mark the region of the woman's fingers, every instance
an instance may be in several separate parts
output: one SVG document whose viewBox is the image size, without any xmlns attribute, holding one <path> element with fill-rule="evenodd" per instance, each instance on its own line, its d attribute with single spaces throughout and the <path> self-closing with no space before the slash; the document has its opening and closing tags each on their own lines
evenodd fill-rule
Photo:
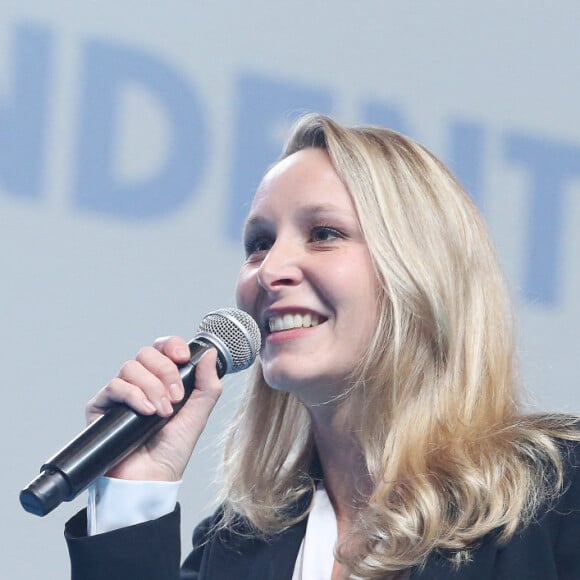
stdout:
<svg viewBox="0 0 580 580">
<path fill-rule="evenodd" d="M 171 403 L 179 402 L 183 396 L 184 392 L 179 370 L 175 363 L 154 347 L 145 347 L 139 351 L 134 364 L 126 363 L 122 369 L 120 377 L 143 387 L 148 397 L 161 413 L 167 410 Z"/>
<path fill-rule="evenodd" d="M 149 415 L 156 413 L 165 418 L 173 414 L 173 404 L 180 402 L 184 395 L 184 389 L 177 364 L 188 361 L 190 357 L 188 344 L 178 337 L 164 337 L 156 341 L 153 347 L 143 347 L 134 359 L 123 364 L 117 376 L 109 381 L 89 402 L 86 409 L 87 420 L 91 422 L 116 403 L 124 403 L 139 413 Z M 216 366 L 217 351 L 211 348 L 197 363 L 196 374 L 196 388 L 191 403 L 198 407 L 193 414 L 197 421 L 204 423 L 222 392 L 222 384 L 217 375 Z"/>
<path fill-rule="evenodd" d="M 197 365 L 196 372 L 196 388 L 201 392 L 207 394 L 216 401 L 222 393 L 222 384 L 217 374 L 216 366 L 217 358 L 217 351 L 212 348 L 202 356 Z"/>
<path fill-rule="evenodd" d="M 116 376 L 88 402 L 86 409 L 87 422 L 91 422 L 107 411 L 112 406 L 118 403 L 122 403 L 126 404 L 141 414 L 150 415 L 157 413 L 158 409 L 155 406 L 144 394 L 140 388 Z"/>
<path fill-rule="evenodd" d="M 153 347 L 176 363 L 186 363 L 190 358 L 190 352 L 188 344 L 185 340 L 180 337 L 172 336 L 162 337 L 155 340 Z"/>
<path fill-rule="evenodd" d="M 123 364 L 118 374 L 88 403 L 86 412 L 88 421 L 92 421 L 116 403 L 124 403 L 143 415 L 157 413 L 161 416 L 170 416 L 173 412 L 172 403 L 180 402 L 184 395 L 184 390 L 177 364 L 189 361 L 189 348 L 185 341 L 177 337 L 166 337 L 157 340 L 154 346 L 142 348 L 134 359 Z"/>
</svg>

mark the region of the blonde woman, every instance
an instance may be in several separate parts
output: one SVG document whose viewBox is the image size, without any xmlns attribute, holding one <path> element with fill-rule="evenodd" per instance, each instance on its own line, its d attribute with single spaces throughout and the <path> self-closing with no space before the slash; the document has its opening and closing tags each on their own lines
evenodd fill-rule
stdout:
<svg viewBox="0 0 580 580">
<path fill-rule="evenodd" d="M 192 552 L 180 567 L 177 487 L 192 450 L 221 391 L 212 353 L 197 366 L 197 391 L 154 440 L 125 460 L 95 485 L 97 502 L 89 507 L 89 527 L 83 512 L 67 524 L 67 535 L 74 579 L 284 579 L 293 580 L 365 578 L 558 580 L 580 578 L 580 512 L 579 433 L 575 419 L 556 415 L 526 415 L 522 412 L 512 336 L 510 308 L 489 237 L 473 204 L 447 169 L 423 147 L 392 131 L 376 128 L 346 128 L 321 115 L 307 115 L 296 123 L 281 159 L 268 171 L 257 190 L 244 231 L 246 257 L 237 281 L 237 304 L 257 319 L 264 342 L 253 380 L 230 430 L 223 463 L 224 483 L 219 510 L 195 529 Z M 186 342 L 174 336 L 142 350 L 87 406 L 90 421 L 119 400 L 146 414 L 171 415 L 171 404 L 184 396 L 176 365 L 187 360 Z M 130 497 L 121 514 L 111 508 L 119 498 Z"/>
</svg>

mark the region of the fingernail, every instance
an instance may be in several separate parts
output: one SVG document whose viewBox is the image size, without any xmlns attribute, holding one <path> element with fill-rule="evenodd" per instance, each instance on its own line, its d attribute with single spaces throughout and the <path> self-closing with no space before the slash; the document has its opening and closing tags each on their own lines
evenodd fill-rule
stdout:
<svg viewBox="0 0 580 580">
<path fill-rule="evenodd" d="M 171 403 L 167 397 L 162 397 L 160 402 L 161 406 L 161 412 L 165 415 L 169 415 L 173 413 L 173 407 Z"/>
<path fill-rule="evenodd" d="M 189 348 L 185 348 L 181 347 L 183 348 L 177 348 L 175 352 L 178 357 L 181 358 L 185 359 L 186 358 L 190 358 L 191 354 Z"/>
<path fill-rule="evenodd" d="M 180 401 L 182 398 L 184 393 L 183 389 L 181 385 L 177 383 L 173 383 L 169 385 L 169 392 L 173 401 L 176 402 Z"/>
<path fill-rule="evenodd" d="M 146 410 L 150 412 L 155 413 L 157 412 L 157 409 L 148 399 L 144 399 L 144 406 Z"/>
</svg>

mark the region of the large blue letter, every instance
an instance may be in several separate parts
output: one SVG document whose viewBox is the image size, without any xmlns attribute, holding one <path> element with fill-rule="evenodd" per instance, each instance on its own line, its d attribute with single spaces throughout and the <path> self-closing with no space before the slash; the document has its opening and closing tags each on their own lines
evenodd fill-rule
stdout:
<svg viewBox="0 0 580 580">
<path fill-rule="evenodd" d="M 265 170 L 279 155 L 290 124 L 302 113 L 315 111 L 329 114 L 332 101 L 330 93 L 327 91 L 274 80 L 258 76 L 246 75 L 241 78 L 239 84 L 239 95 L 237 99 L 236 126 L 234 138 L 234 156 L 231 179 L 231 188 L 228 221 L 228 238 L 239 241 L 241 226 L 247 214 L 251 200 Z"/>
<path fill-rule="evenodd" d="M 13 89 L 9 100 L 3 98 L 0 102 L 0 178 L 7 193 L 28 198 L 40 198 L 45 157 L 47 130 L 47 114 L 51 73 L 52 39 L 47 30 L 30 26 L 22 26 L 17 29 L 12 65 Z"/>
<path fill-rule="evenodd" d="M 127 48 L 95 41 L 87 45 L 79 141 L 79 152 L 75 188 L 75 202 L 82 209 L 128 219 L 153 218 L 175 211 L 192 193 L 202 177 L 207 155 L 207 135 L 201 106 L 191 88 L 178 72 L 155 56 Z M 172 137 L 167 158 L 156 174 L 147 180 L 136 183 L 122 183 L 114 174 L 114 159 L 118 135 L 116 133 L 120 100 L 123 89 L 132 84 L 146 91 L 157 99 L 170 123 Z"/>
<path fill-rule="evenodd" d="M 484 137 L 483 127 L 478 124 L 458 121 L 450 123 L 450 153 L 448 161 L 450 167 L 456 174 L 476 204 L 483 210 L 483 201 L 482 197 L 483 181 Z"/>
<path fill-rule="evenodd" d="M 565 213 L 563 199 L 566 182 L 572 178 L 580 178 L 580 147 L 576 145 L 569 145 L 518 134 L 506 135 L 505 143 L 507 160 L 523 165 L 529 173 L 532 181 L 528 247 L 525 280 L 525 293 L 528 298 L 551 306 L 557 301 L 559 280 L 558 275 L 561 271 L 561 247 L 563 220 Z"/>
<path fill-rule="evenodd" d="M 409 135 L 409 129 L 399 109 L 382 103 L 372 101 L 365 104 L 363 110 L 364 121 L 369 124 L 384 127 Z"/>
</svg>

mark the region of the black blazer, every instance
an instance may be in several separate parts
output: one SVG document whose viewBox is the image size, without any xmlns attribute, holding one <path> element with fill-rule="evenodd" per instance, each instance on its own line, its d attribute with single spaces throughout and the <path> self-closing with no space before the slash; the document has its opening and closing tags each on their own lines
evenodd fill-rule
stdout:
<svg viewBox="0 0 580 580">
<path fill-rule="evenodd" d="M 72 580 L 291 580 L 295 562 L 306 527 L 306 520 L 264 541 L 225 531 L 208 535 L 208 531 L 220 514 L 219 510 L 196 527 L 193 537 L 193 550 L 180 568 L 179 507 L 174 512 L 156 520 L 91 537 L 86 537 L 86 512 L 81 512 L 68 522 L 65 531 L 71 559 Z M 455 570 L 444 553 L 432 555 L 423 570 L 412 570 L 412 580 L 580 580 L 580 444 L 568 444 L 570 453 L 566 465 L 566 489 L 554 504 L 541 510 L 533 523 L 518 533 L 505 545 L 498 545 L 494 534 L 485 537 L 474 550 L 472 560 Z"/>
</svg>

